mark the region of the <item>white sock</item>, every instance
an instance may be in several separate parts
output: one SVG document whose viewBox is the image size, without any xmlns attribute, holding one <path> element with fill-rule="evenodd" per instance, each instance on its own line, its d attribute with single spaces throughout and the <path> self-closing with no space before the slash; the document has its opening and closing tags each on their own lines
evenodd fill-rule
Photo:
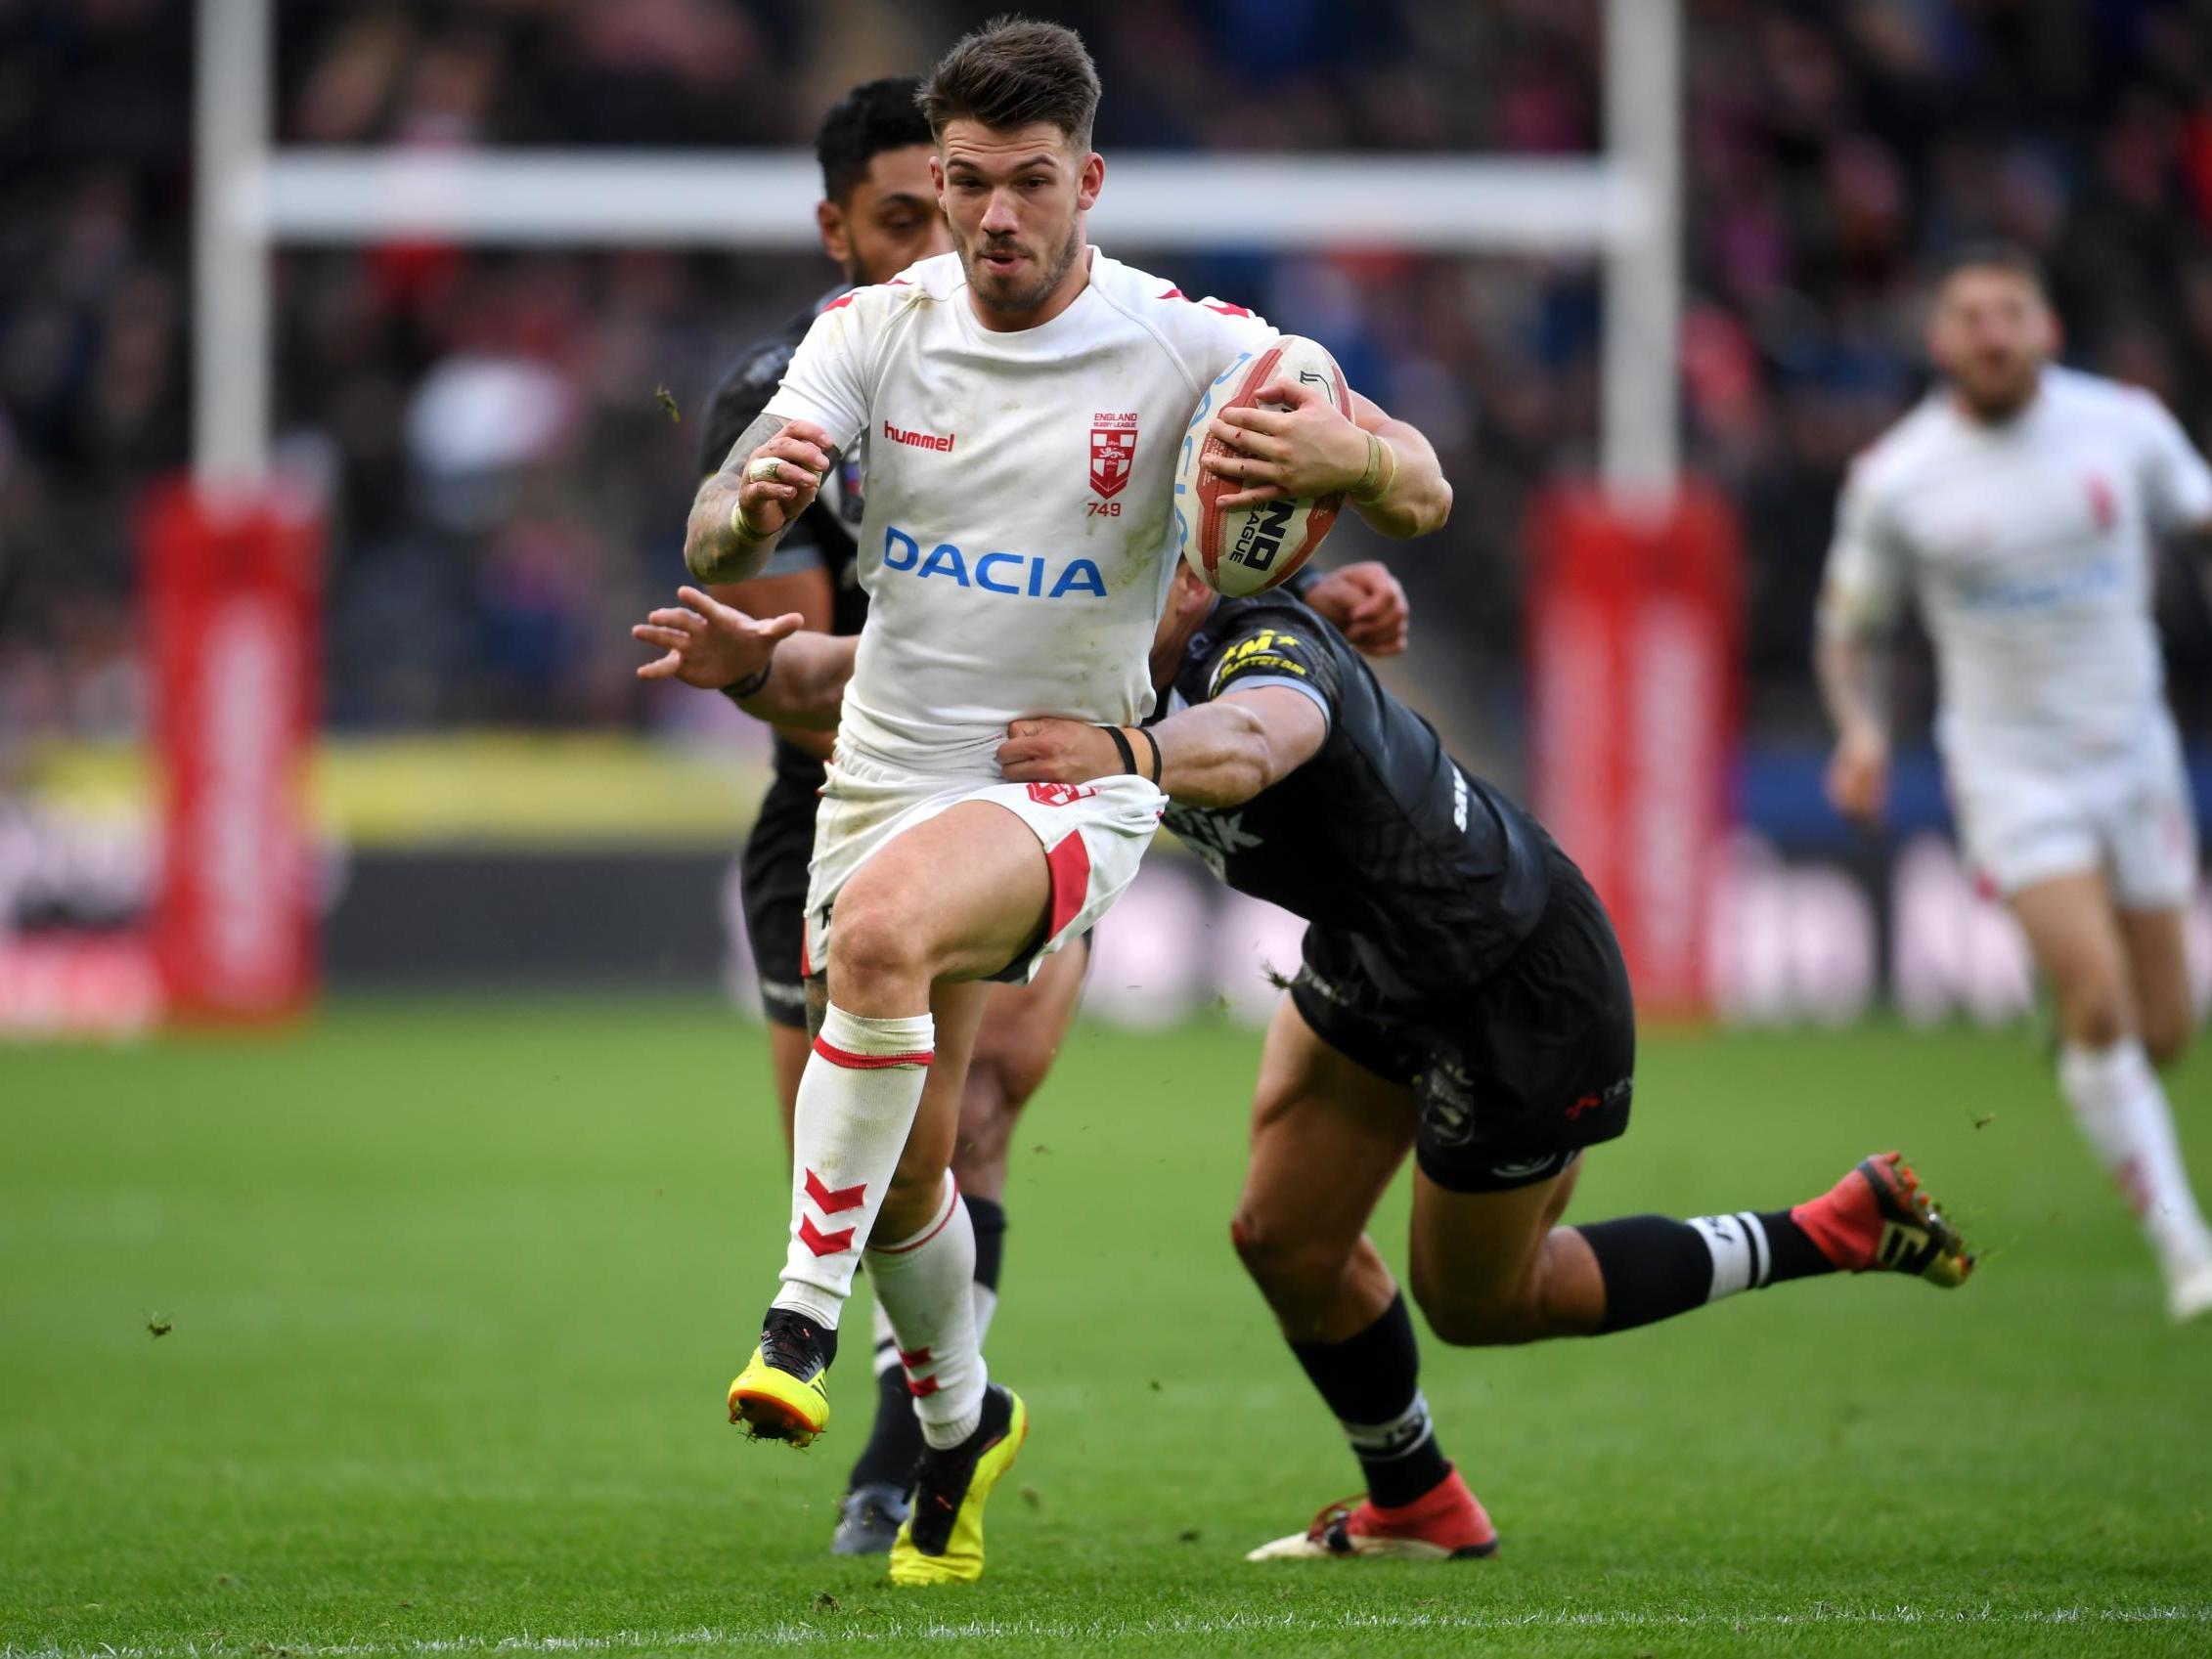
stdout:
<svg viewBox="0 0 2212 1659">
<path fill-rule="evenodd" d="M 1764 1288 L 1773 1272 L 1773 1253 L 1761 1219 L 1753 1211 L 1733 1214 L 1697 1217 L 1687 1223 L 1705 1243 L 1712 1261 L 1712 1277 L 1706 1299 L 1709 1303 L 1749 1288 Z"/>
<path fill-rule="evenodd" d="M 978 1427 L 987 1374 L 977 1338 L 973 1290 L 974 1238 L 972 1223 L 949 1172 L 941 1204 L 928 1223 L 910 1238 L 869 1246 L 869 1269 L 878 1300 L 890 1318 L 926 1441 L 937 1449 L 956 1445 Z"/>
<path fill-rule="evenodd" d="M 834 1331 L 914 1119 L 933 1054 L 934 1026 L 929 1014 L 884 1020 L 857 1017 L 831 1004 L 802 1074 L 795 1109 L 791 1236 L 776 1307 L 791 1309 Z"/>
<path fill-rule="evenodd" d="M 2172 1269 L 2212 1256 L 2212 1238 L 2188 1183 L 2166 1095 L 2140 1042 L 2130 1038 L 2098 1050 L 2067 1043 L 2060 1049 L 2058 1081 L 2075 1118 L 2104 1167 L 2122 1189 L 2165 1265 Z"/>
<path fill-rule="evenodd" d="M 898 1343 L 880 1295 L 875 1296 L 872 1313 L 873 1358 L 872 1373 L 878 1376 L 901 1366 Z"/>
<path fill-rule="evenodd" d="M 979 1282 L 972 1286 L 977 1347 L 981 1348 L 987 1341 L 997 1299 L 995 1289 Z"/>
</svg>

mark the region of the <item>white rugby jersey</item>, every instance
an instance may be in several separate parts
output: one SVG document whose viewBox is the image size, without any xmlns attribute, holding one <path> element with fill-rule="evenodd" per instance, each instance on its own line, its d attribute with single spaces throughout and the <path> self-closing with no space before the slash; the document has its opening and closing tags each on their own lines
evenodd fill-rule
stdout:
<svg viewBox="0 0 2212 1659">
<path fill-rule="evenodd" d="M 1172 284 L 1089 249 L 1090 282 L 1063 313 L 1034 329 L 995 333 L 976 320 L 956 253 L 922 261 L 886 284 L 855 289 L 818 317 L 766 412 L 821 425 L 840 449 L 864 445 L 859 572 L 871 603 L 841 712 L 841 741 L 912 769 L 997 775 L 994 754 L 1010 720 L 1037 715 L 1131 725 L 1151 711 L 1149 649 L 1175 560 L 1171 499 L 1177 449 L 1204 389 L 1245 354 L 1263 350 L 1278 332 L 1240 306 L 1187 299 Z"/>
<path fill-rule="evenodd" d="M 2131 745 L 2153 718 L 2164 720 L 2162 658 L 2150 611 L 2152 536 L 2212 521 L 2212 474 L 2170 414 L 2149 393 L 2054 366 L 2017 417 L 1994 426 L 1971 419 L 1939 388 L 1855 462 L 1842 494 L 1822 600 L 1823 630 L 1857 633 L 1889 623 L 1910 584 L 1935 647 L 1938 669 L 1938 738 L 1948 752 L 2038 757 L 2106 752 Z"/>
</svg>

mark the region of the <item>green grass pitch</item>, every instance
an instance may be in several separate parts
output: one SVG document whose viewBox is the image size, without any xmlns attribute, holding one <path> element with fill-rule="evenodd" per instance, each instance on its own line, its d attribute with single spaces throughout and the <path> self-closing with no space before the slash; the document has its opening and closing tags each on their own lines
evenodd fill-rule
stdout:
<svg viewBox="0 0 2212 1659">
<path fill-rule="evenodd" d="M 272 1039 L 175 1038 L 127 1049 L 0 1049 L 0 1654 L 67 1656 L 700 1652 L 768 1647 L 1006 1653 L 2126 1654 L 2212 1651 L 2212 1329 L 2169 1330 L 2146 1250 L 2074 1139 L 2027 1036 L 1895 1031 L 1649 1037 L 1630 1135 L 1591 1157 L 1573 1216 L 1775 1206 L 1820 1191 L 1863 1153 L 1900 1143 L 1987 1252 L 1983 1273 L 1955 1295 L 1890 1278 L 1787 1286 L 1627 1336 L 1503 1351 L 1429 1350 L 1425 1381 L 1446 1443 L 1501 1524 L 1504 1552 L 1491 1563 L 1245 1565 L 1240 1553 L 1357 1485 L 1354 1467 L 1242 1279 L 1226 1241 L 1257 1039 L 1216 1026 L 1149 1037 L 1080 1028 L 1020 1137 L 995 1369 L 1027 1394 L 1037 1429 L 991 1515 L 992 1573 L 979 1589 L 895 1594 L 876 1563 L 831 1560 L 823 1547 L 871 1391 L 849 1361 L 830 1434 L 810 1454 L 740 1443 L 721 1408 L 780 1257 L 786 1177 L 757 1032 L 710 1004 L 340 1004 L 309 1027 Z M 2212 1060 L 2195 1060 L 2175 1085 L 2197 1168 L 2212 1179 Z M 1402 1189 L 1380 1236 L 1402 1258 Z"/>
</svg>

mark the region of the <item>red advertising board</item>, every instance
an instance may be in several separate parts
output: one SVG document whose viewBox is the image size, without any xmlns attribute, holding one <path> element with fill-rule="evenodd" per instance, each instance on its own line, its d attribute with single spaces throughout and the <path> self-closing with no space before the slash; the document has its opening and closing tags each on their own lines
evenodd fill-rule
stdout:
<svg viewBox="0 0 2212 1659">
<path fill-rule="evenodd" d="M 1729 778 L 1738 731 L 1740 552 L 1734 514 L 1716 491 L 1689 483 L 1666 509 L 1644 516 L 1621 510 L 1593 489 L 1561 489 L 1539 503 L 1531 519 L 1529 663 L 1532 709 L 1531 770 L 1536 810 L 1603 895 L 1623 942 L 1641 1010 L 1663 1017 L 1698 1017 L 1710 1008 L 1705 931 L 1730 817 Z"/>
<path fill-rule="evenodd" d="M 250 1020 L 287 1016 L 314 994 L 318 956 L 306 780 L 307 755 L 315 724 L 322 522 L 311 502 L 281 488 L 232 500 L 210 498 L 180 482 L 151 500 L 143 532 L 145 611 L 152 640 L 150 691 L 162 792 L 161 860 L 152 916 L 152 944 L 169 1010 L 185 1019 Z"/>
</svg>

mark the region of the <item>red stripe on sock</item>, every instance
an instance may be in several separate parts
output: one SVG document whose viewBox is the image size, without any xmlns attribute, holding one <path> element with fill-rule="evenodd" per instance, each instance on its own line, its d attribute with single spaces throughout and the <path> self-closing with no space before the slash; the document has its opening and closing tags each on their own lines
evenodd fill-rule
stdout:
<svg viewBox="0 0 2212 1659">
<path fill-rule="evenodd" d="M 924 1398 L 938 1391 L 940 1384 L 935 1375 L 919 1381 L 909 1380 L 907 1385 L 910 1394 L 915 1398 Z"/>
<path fill-rule="evenodd" d="M 926 1068 L 934 1062 L 934 1050 L 916 1051 L 884 1055 L 864 1055 L 838 1048 L 818 1035 L 813 1044 L 815 1052 L 831 1063 L 847 1069 L 871 1070 L 909 1067 Z"/>
<path fill-rule="evenodd" d="M 958 1193 L 955 1186 L 951 1198 L 938 1221 L 922 1236 L 907 1243 L 886 1246 L 879 1246 L 872 1244 L 867 1246 L 868 1252 L 888 1255 L 908 1253 L 929 1243 L 942 1232 L 949 1223 L 959 1202 Z"/>
<path fill-rule="evenodd" d="M 930 1346 L 926 1345 L 918 1350 L 910 1353 L 904 1350 L 899 1350 L 899 1357 L 903 1365 L 909 1370 L 931 1363 L 932 1355 Z"/>
</svg>

